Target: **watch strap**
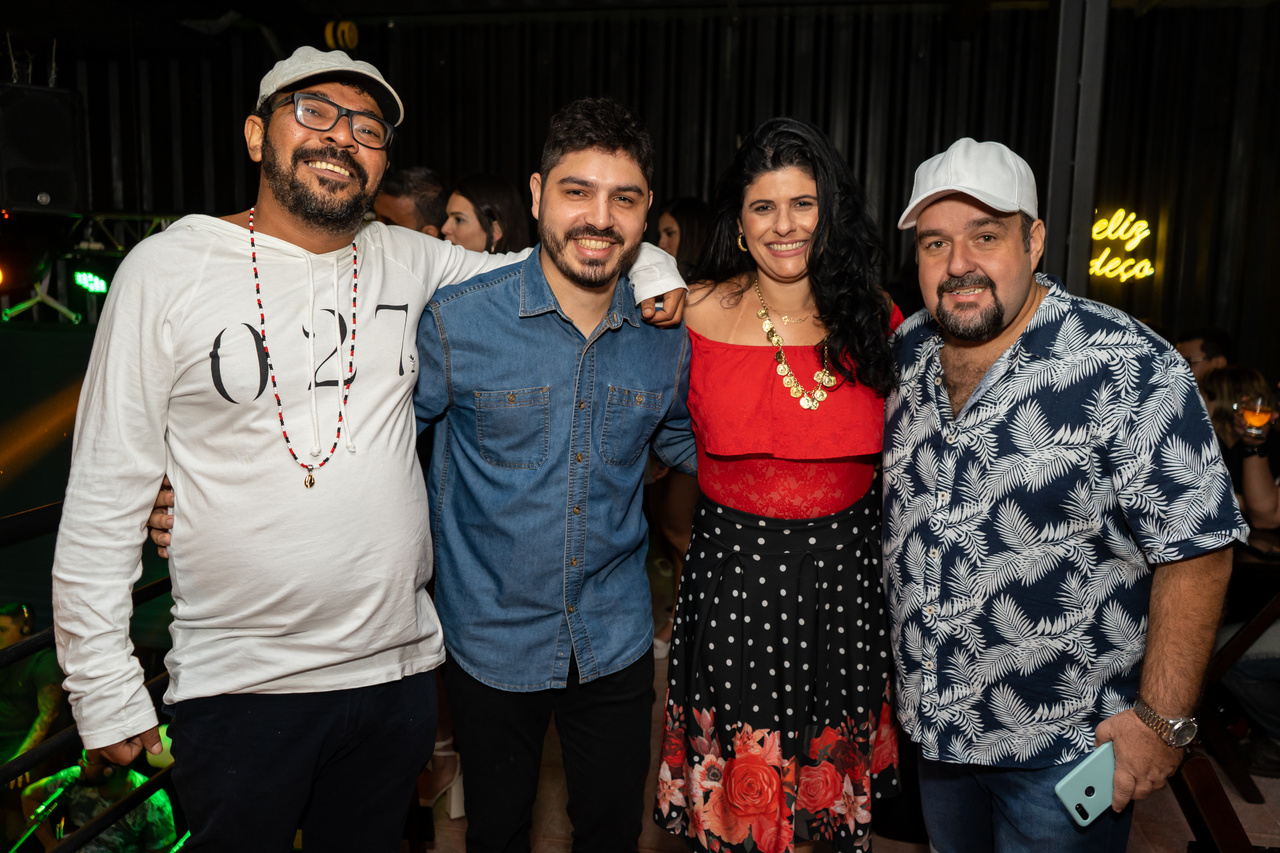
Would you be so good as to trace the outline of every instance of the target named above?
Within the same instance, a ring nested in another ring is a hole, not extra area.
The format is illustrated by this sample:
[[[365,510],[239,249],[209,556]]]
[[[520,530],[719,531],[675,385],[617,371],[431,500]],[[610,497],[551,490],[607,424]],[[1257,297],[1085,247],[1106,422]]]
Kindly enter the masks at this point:
[[[1170,747],[1177,747],[1175,735],[1175,725],[1181,722],[1189,720],[1194,722],[1193,718],[1167,718],[1154,711],[1139,695],[1135,701],[1133,709],[1137,717],[1150,728]]]

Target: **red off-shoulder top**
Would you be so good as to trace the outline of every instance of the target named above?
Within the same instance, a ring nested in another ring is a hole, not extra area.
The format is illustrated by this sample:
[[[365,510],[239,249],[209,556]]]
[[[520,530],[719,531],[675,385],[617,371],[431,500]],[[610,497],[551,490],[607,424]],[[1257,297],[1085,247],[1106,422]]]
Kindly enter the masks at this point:
[[[883,439],[883,400],[865,385],[841,382],[815,410],[804,410],[776,374],[775,347],[720,343],[690,330],[691,350],[689,404],[698,452],[698,481],[702,492],[715,501],[740,510],[774,518],[813,518],[834,513],[850,506],[866,493],[873,478]],[[784,346],[786,357],[801,385],[809,390],[821,365],[812,345]],[[896,329],[904,317],[894,305],[890,325]]]

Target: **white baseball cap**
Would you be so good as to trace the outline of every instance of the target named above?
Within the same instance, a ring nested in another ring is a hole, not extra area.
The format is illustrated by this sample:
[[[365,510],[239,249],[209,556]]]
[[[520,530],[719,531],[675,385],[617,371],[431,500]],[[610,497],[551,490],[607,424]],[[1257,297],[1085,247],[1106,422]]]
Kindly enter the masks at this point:
[[[1007,213],[1023,211],[1036,220],[1038,201],[1034,175],[1026,162],[1006,146],[997,142],[979,142],[967,137],[954,142],[946,151],[927,160],[917,168],[910,203],[897,224],[901,231],[915,227],[919,214],[937,199],[957,193],[968,195],[997,211]]]
[[[386,81],[378,69],[370,63],[352,59],[342,50],[322,51],[310,46],[298,47],[289,58],[280,61],[261,79],[257,104],[258,108],[273,94],[308,79],[324,76],[356,78],[377,102],[385,119],[397,127],[403,119],[403,104],[399,96]]]

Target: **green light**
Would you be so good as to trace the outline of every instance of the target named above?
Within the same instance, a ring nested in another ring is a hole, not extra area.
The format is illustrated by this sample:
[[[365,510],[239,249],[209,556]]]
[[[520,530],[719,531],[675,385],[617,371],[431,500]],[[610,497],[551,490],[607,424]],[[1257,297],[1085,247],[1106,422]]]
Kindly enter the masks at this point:
[[[89,272],[80,271],[74,274],[75,284],[92,293],[105,293],[108,287],[108,283],[97,275]]]

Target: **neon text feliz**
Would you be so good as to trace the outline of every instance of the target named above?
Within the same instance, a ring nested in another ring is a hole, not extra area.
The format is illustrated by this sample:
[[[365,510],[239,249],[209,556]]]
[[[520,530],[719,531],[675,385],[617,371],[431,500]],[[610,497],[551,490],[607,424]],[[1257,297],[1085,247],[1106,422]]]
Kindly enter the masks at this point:
[[[1094,225],[1090,233],[1095,241],[1111,240],[1124,242],[1124,249],[1131,252],[1151,233],[1146,220],[1139,220],[1134,213],[1119,208],[1110,219],[1099,219]],[[1123,282],[1133,278],[1143,278],[1154,275],[1155,270],[1149,259],[1111,257],[1111,247],[1103,247],[1101,253],[1089,263],[1089,275],[1119,279]]]

